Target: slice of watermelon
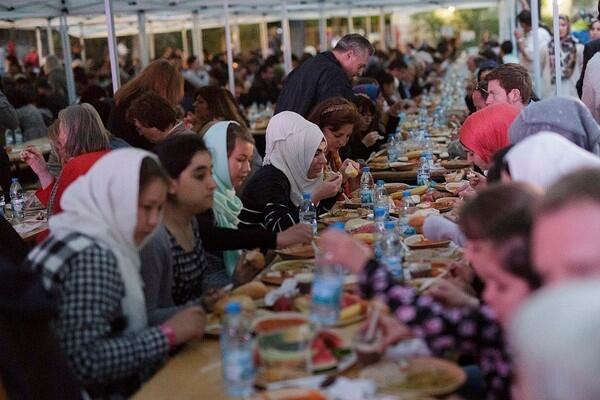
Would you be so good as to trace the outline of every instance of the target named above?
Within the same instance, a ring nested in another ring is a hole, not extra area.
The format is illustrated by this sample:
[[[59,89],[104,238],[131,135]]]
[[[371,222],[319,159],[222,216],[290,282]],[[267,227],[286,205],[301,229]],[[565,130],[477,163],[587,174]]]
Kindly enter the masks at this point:
[[[338,361],[329,349],[322,349],[321,351],[313,353],[312,361],[313,367],[313,372],[321,372],[337,368]]]

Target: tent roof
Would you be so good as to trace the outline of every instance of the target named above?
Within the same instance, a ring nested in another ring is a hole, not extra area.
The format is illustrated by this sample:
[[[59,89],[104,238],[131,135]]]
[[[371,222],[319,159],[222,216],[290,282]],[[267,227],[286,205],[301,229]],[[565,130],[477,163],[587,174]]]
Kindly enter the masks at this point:
[[[201,28],[223,27],[223,0],[112,0],[117,36],[137,34],[137,11],[145,11],[147,21],[147,31],[155,33],[169,32],[192,28],[192,12],[198,12]],[[106,19],[104,15],[104,0],[5,0],[0,6],[0,28],[32,29],[47,26],[49,17],[53,26],[59,26],[58,17],[65,11],[71,34],[87,37],[106,37]],[[355,16],[379,15],[382,7],[387,12],[410,9],[414,11],[432,9],[447,5],[463,8],[485,7],[496,4],[496,0],[351,0],[328,1],[309,0],[287,0],[287,8],[291,19],[298,20],[318,19],[322,2],[326,17],[348,17],[350,10]],[[280,0],[229,0],[230,19],[232,23],[249,24],[264,21],[280,21],[282,8]]]

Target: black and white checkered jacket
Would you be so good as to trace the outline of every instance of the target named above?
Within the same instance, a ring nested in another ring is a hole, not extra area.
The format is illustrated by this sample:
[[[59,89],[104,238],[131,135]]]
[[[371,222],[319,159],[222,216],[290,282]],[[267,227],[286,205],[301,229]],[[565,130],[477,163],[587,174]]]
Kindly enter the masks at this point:
[[[42,272],[44,287],[57,295],[59,312],[53,326],[75,374],[90,393],[104,395],[115,392],[128,394],[164,362],[168,354],[168,341],[159,328],[148,328],[136,333],[125,333],[126,322],[121,305],[125,290],[115,256],[110,250],[91,238],[77,233],[72,233],[61,239],[51,236],[29,254],[28,261],[31,267]]]

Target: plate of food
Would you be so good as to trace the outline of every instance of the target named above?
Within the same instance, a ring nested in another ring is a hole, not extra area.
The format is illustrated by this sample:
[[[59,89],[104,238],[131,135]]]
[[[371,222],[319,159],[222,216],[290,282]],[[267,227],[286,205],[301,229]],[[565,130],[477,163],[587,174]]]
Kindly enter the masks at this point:
[[[386,162],[373,162],[373,161],[366,165],[370,168],[371,171],[379,171],[386,170],[390,169],[390,163]]]
[[[469,181],[464,180],[460,180],[462,181],[446,183],[445,186],[445,190],[455,195],[459,193],[461,191],[466,189],[469,185]]]
[[[357,295],[347,292],[343,292],[340,307],[340,311],[338,321],[332,327],[341,327],[351,325],[366,319],[368,312],[368,302],[362,299]],[[304,295],[296,298],[293,302],[293,306],[295,310],[304,314],[308,314],[310,310],[310,295]]]
[[[301,245],[296,245],[285,248],[274,250],[281,258],[286,259],[306,259],[315,257],[314,249],[312,244],[305,244]]]
[[[374,381],[381,393],[396,395],[414,395],[437,396],[452,393],[463,385],[466,380],[466,375],[462,368],[451,362],[442,359],[430,357],[419,357],[403,361],[386,361],[366,368],[360,373],[360,377]]]
[[[286,388],[282,389],[277,389],[255,394],[250,400],[328,400],[328,397],[322,392],[320,390],[307,388]]]
[[[384,185],[384,189],[385,189],[387,194],[389,195],[393,193],[400,192],[412,188],[410,185],[403,183],[385,183]]]
[[[359,218],[368,214],[368,210],[360,208],[354,209],[346,209],[340,208],[321,215],[319,217],[319,222],[321,222],[328,225],[337,222],[345,222],[348,220],[355,218]]]
[[[404,240],[407,246],[413,249],[424,249],[431,248],[446,247],[450,244],[450,240],[445,240],[435,241],[426,239],[423,235],[415,235],[408,237]]]
[[[432,203],[431,202],[431,207],[436,209],[441,213],[451,211],[460,200],[457,198],[441,198]]]
[[[297,274],[310,273],[314,270],[314,260],[308,259],[297,259],[295,260],[286,260],[277,262],[271,265],[268,270],[260,277],[261,281],[268,284],[277,285],[281,285],[284,280],[290,278],[294,278]]]

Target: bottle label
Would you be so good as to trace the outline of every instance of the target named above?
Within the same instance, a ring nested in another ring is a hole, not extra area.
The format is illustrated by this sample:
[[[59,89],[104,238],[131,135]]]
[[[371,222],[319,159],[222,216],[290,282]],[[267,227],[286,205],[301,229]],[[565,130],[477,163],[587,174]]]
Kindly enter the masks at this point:
[[[311,319],[324,324],[332,324],[336,322],[338,314],[341,298],[343,281],[341,277],[322,277],[317,276],[312,285],[311,300],[312,306]]]
[[[11,201],[11,205],[13,213],[13,214],[17,215],[18,214],[19,215],[23,213],[24,200],[22,199],[14,199]]]
[[[384,264],[386,268],[395,279],[399,279],[403,278],[403,271],[401,262],[401,258],[396,256],[385,256],[381,259],[383,266]]]
[[[368,189],[362,189],[361,188],[360,193],[361,204],[365,204],[369,205],[373,203],[373,195],[372,190]]]
[[[252,380],[254,376],[254,370],[252,354],[249,346],[248,349],[230,349],[223,352],[223,371],[225,380],[230,382],[245,381]]]

